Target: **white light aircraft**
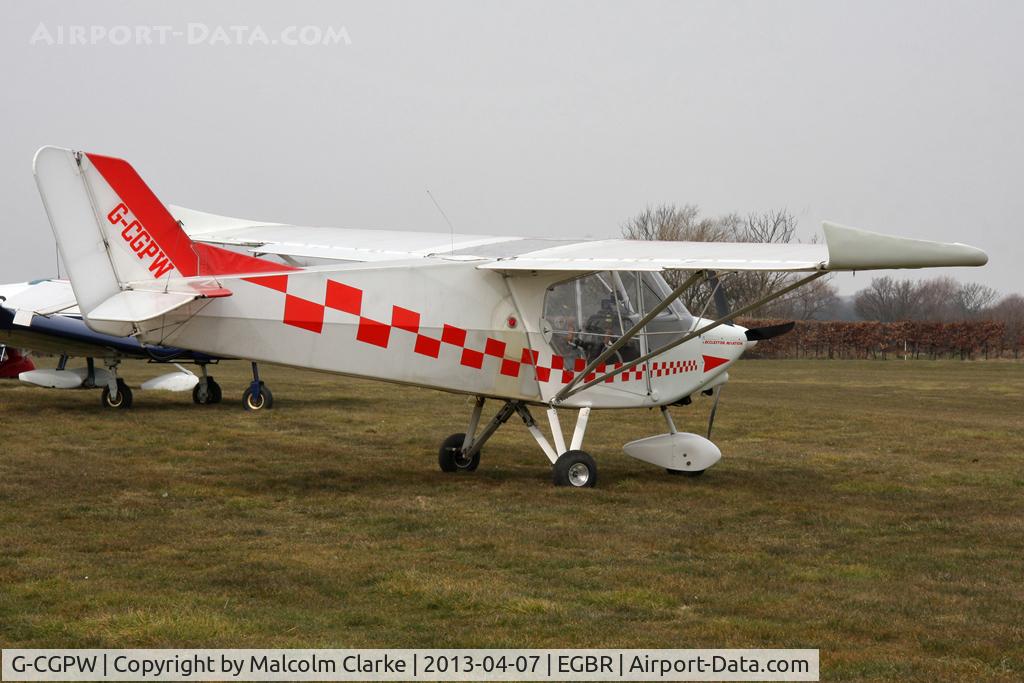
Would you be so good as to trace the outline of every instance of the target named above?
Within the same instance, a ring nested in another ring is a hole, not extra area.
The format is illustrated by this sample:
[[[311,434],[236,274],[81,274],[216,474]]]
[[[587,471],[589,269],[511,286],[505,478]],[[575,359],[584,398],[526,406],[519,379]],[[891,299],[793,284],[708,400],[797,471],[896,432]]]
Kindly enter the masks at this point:
[[[439,452],[440,469],[449,472],[476,470],[484,443],[505,421],[518,414],[552,465],[554,484],[585,488],[597,483],[597,464],[581,447],[592,409],[661,408],[669,432],[625,444],[626,454],[676,473],[700,474],[721,459],[720,449],[705,436],[677,431],[667,408],[704,392],[719,396],[730,366],[756,342],[786,331],[786,326],[745,330],[732,320],[831,271],[984,265],[987,255],[970,246],[895,237],[824,223],[825,244],[688,243],[620,240],[577,241],[302,227],[229,219],[163,205],[128,163],[116,158],[46,146],[36,154],[34,166],[37,183],[83,318],[90,329],[103,334],[135,337],[139,342],[466,394],[477,398],[465,431],[445,438]],[[762,300],[734,311],[720,304],[714,317],[694,316],[680,304],[679,294],[705,279],[720,293],[723,274],[742,271],[787,271],[803,275]],[[577,411],[576,427],[567,441],[560,424],[559,411]],[[550,427],[550,440],[530,414],[533,407],[545,408]],[[500,401],[500,409],[484,427],[479,426],[486,400]],[[687,271],[677,288],[666,284],[662,271]],[[259,402],[262,388],[255,377],[251,394]],[[267,253],[279,256],[288,264],[265,260]]]
[[[174,365],[178,370],[149,379],[140,385],[142,389],[192,393],[193,402],[202,405],[221,403],[222,388],[208,372],[208,365],[219,363],[220,359],[182,349],[142,344],[135,338],[100,334],[90,329],[82,319],[69,281],[46,279],[31,282],[0,285],[0,358],[5,347],[26,349],[37,355],[53,355],[59,358],[55,368],[35,368],[31,362],[23,363],[24,369],[13,375],[26,384],[58,389],[101,389],[101,405],[107,408],[127,409],[133,405],[133,393],[124,381],[116,377],[116,369],[124,359],[140,359],[156,365]],[[85,367],[68,367],[69,359],[82,356],[86,362]],[[202,375],[198,376],[182,366],[183,362],[199,365]],[[259,408],[270,407],[271,401],[262,401]],[[243,405],[252,408],[243,397]]]

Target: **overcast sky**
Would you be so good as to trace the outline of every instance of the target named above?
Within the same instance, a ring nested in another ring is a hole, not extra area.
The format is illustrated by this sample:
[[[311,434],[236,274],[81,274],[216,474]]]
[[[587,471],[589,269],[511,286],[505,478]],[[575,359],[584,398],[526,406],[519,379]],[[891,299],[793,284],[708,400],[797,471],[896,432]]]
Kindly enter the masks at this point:
[[[620,223],[650,203],[696,203],[708,214],[788,208],[798,216],[804,239],[818,232],[822,219],[912,237],[968,242],[989,251],[989,266],[951,273],[1007,291],[1024,291],[1021,273],[1024,184],[1024,3],[1020,2],[473,2],[198,2],[5,2],[0,34],[0,178],[5,219],[0,227],[0,283],[54,275],[54,243],[31,174],[31,156],[40,145],[53,144],[128,158],[162,200],[216,213],[308,225],[448,230],[425,191],[430,188],[460,232],[567,237],[618,237]],[[92,45],[53,45],[61,28],[101,26],[167,26],[184,35],[148,45],[113,45],[114,33]],[[249,44],[258,26],[268,41],[296,38],[289,26],[344,30],[348,40],[324,46]],[[844,294],[865,286],[871,277],[865,273],[836,280]],[[233,44],[209,44],[220,26]]]

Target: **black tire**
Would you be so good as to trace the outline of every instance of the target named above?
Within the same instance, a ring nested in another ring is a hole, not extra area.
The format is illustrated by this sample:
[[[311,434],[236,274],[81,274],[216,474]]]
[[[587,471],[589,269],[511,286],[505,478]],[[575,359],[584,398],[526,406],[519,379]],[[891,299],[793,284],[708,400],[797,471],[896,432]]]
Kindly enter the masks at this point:
[[[446,438],[440,446],[438,460],[440,469],[444,472],[475,471],[479,464],[481,456],[480,449],[470,458],[463,457],[462,448],[465,438],[465,433],[456,433]]]
[[[208,384],[205,390],[201,381],[193,388],[192,397],[193,402],[198,405],[208,405],[211,401],[211,392]]]
[[[203,391],[203,385],[201,380],[194,388],[192,394],[193,402],[199,405],[208,405],[220,403],[222,398],[222,392],[220,387],[212,377],[208,377],[206,384],[206,392]]]
[[[595,487],[597,480],[597,466],[593,458],[586,452],[579,450],[564,452],[556,461],[553,468],[553,480],[555,486],[565,486],[577,488],[586,488]]]
[[[208,377],[207,381],[207,385],[210,396],[209,404],[217,404],[221,403],[223,395],[222,394],[222,390],[220,386],[212,377]]]
[[[101,400],[101,405],[107,408],[118,409],[128,409],[132,406],[133,398],[132,392],[123,379],[117,379],[117,398],[115,401],[111,396],[109,386],[104,386],[102,391]]]
[[[273,397],[271,392],[262,381],[259,384],[259,392],[255,395],[250,384],[243,395],[243,404],[246,410],[253,411],[270,410],[273,406]]]
[[[702,476],[707,470],[688,471],[684,470],[680,470],[666,469],[666,472],[671,475],[678,476],[683,476],[692,478]]]

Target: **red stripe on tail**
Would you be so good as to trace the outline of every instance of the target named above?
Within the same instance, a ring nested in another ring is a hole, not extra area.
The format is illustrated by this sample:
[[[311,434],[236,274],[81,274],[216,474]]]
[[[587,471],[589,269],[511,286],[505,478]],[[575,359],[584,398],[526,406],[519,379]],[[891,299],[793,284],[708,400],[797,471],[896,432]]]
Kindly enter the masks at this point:
[[[174,266],[183,276],[222,275],[290,271],[298,269],[289,266],[238,253],[211,245],[193,243],[178,223],[129,163],[120,159],[93,154],[86,154],[89,160],[161,248],[170,258]]]

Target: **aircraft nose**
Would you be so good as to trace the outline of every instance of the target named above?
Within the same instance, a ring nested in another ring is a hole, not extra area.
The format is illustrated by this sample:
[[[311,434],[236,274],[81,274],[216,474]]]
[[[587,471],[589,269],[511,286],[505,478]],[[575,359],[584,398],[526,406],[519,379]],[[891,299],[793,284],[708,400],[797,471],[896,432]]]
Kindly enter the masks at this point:
[[[785,334],[793,330],[795,326],[795,322],[791,321],[786,323],[763,327],[747,329],[738,326],[734,329],[743,330],[745,351],[754,347],[758,341],[768,339]]]
[[[744,351],[748,351],[755,347],[757,343],[757,339],[751,339],[751,337],[748,333],[749,329],[739,325],[734,325],[732,329],[736,332],[738,339],[743,342],[744,347]]]

